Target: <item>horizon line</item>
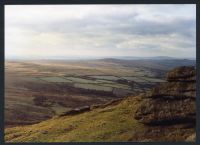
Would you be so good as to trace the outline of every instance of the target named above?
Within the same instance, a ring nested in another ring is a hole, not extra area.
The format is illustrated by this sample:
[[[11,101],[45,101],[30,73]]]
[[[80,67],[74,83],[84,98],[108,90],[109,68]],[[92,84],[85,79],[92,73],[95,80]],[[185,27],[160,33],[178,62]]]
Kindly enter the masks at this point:
[[[155,58],[160,59],[189,59],[196,60],[196,57],[181,57],[165,56],[143,56],[145,57],[139,56],[69,56],[67,57],[63,56],[55,57],[57,56],[43,57],[25,57],[11,56],[13,57],[8,57],[3,60],[81,60],[85,59],[83,60],[96,59],[120,59],[124,60],[129,59],[129,60],[134,59],[157,59]]]

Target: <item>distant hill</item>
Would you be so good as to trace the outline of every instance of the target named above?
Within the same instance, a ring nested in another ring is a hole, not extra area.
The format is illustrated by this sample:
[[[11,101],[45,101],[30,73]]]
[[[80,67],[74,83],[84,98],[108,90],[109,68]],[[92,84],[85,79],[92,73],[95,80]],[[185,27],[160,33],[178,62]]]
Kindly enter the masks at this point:
[[[157,58],[139,59],[129,60],[121,59],[109,58],[103,59],[99,59],[99,61],[109,62],[116,63],[126,66],[131,67],[142,67],[164,70],[169,70],[175,67],[182,66],[195,66],[196,64],[196,60],[186,59],[176,59],[169,57],[155,57]]]
[[[121,56],[117,57],[111,57],[115,59],[129,60],[141,60],[148,59],[157,60],[161,60],[165,59],[166,60],[173,59],[177,59],[177,58],[166,56],[162,56],[148,57],[139,57],[125,56]]]
[[[7,55],[6,60],[89,60],[106,59],[104,60],[109,59],[107,60],[111,59],[128,60],[172,60],[176,59],[183,60],[183,59],[190,60],[197,60],[194,58],[179,58],[167,56],[160,56],[148,57],[144,57],[128,56],[66,56],[68,57],[64,56],[55,56],[41,57],[37,57],[25,56],[21,57],[17,56],[12,56],[8,57]]]

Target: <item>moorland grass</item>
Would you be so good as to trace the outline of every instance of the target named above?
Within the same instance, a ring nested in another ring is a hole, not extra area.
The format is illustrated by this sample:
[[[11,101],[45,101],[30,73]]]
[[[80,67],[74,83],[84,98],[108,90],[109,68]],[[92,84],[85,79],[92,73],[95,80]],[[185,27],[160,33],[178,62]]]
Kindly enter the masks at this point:
[[[139,99],[136,97],[130,97],[116,105],[111,105],[104,108],[98,108],[88,112],[73,116],[55,117],[51,119],[37,124],[19,127],[9,128],[5,130],[5,141],[8,142],[65,142],[72,141],[77,142],[88,141],[86,142],[95,141],[128,141],[132,137],[130,132],[133,132],[138,130],[142,131],[144,127],[143,128],[143,124],[137,123],[139,122],[134,119],[133,115],[136,108],[139,103]]]

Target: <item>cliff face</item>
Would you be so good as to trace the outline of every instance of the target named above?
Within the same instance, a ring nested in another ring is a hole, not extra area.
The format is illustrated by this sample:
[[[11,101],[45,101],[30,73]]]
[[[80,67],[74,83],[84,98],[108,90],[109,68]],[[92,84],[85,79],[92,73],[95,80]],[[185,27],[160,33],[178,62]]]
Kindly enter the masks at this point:
[[[187,67],[183,66],[185,67],[180,67],[175,69],[171,71],[167,74],[167,80],[168,82],[161,85],[155,88],[149,93],[142,95],[142,100],[141,104],[137,109],[135,113],[134,118],[140,122],[149,126],[168,126],[178,124],[186,124],[192,128],[194,128],[195,124],[196,116],[196,72],[195,67],[191,66],[192,67]]]

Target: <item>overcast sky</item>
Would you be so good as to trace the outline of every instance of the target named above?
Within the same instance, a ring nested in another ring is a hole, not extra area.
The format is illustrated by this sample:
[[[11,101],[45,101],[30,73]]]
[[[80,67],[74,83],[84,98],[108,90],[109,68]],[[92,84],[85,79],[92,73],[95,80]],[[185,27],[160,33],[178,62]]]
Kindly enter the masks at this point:
[[[6,58],[22,57],[37,58],[63,57],[78,56],[83,57],[98,56],[135,56],[139,57],[156,56],[187,57],[196,57],[196,10],[195,5],[47,5],[28,5],[20,5],[12,6],[5,6],[5,54]]]

